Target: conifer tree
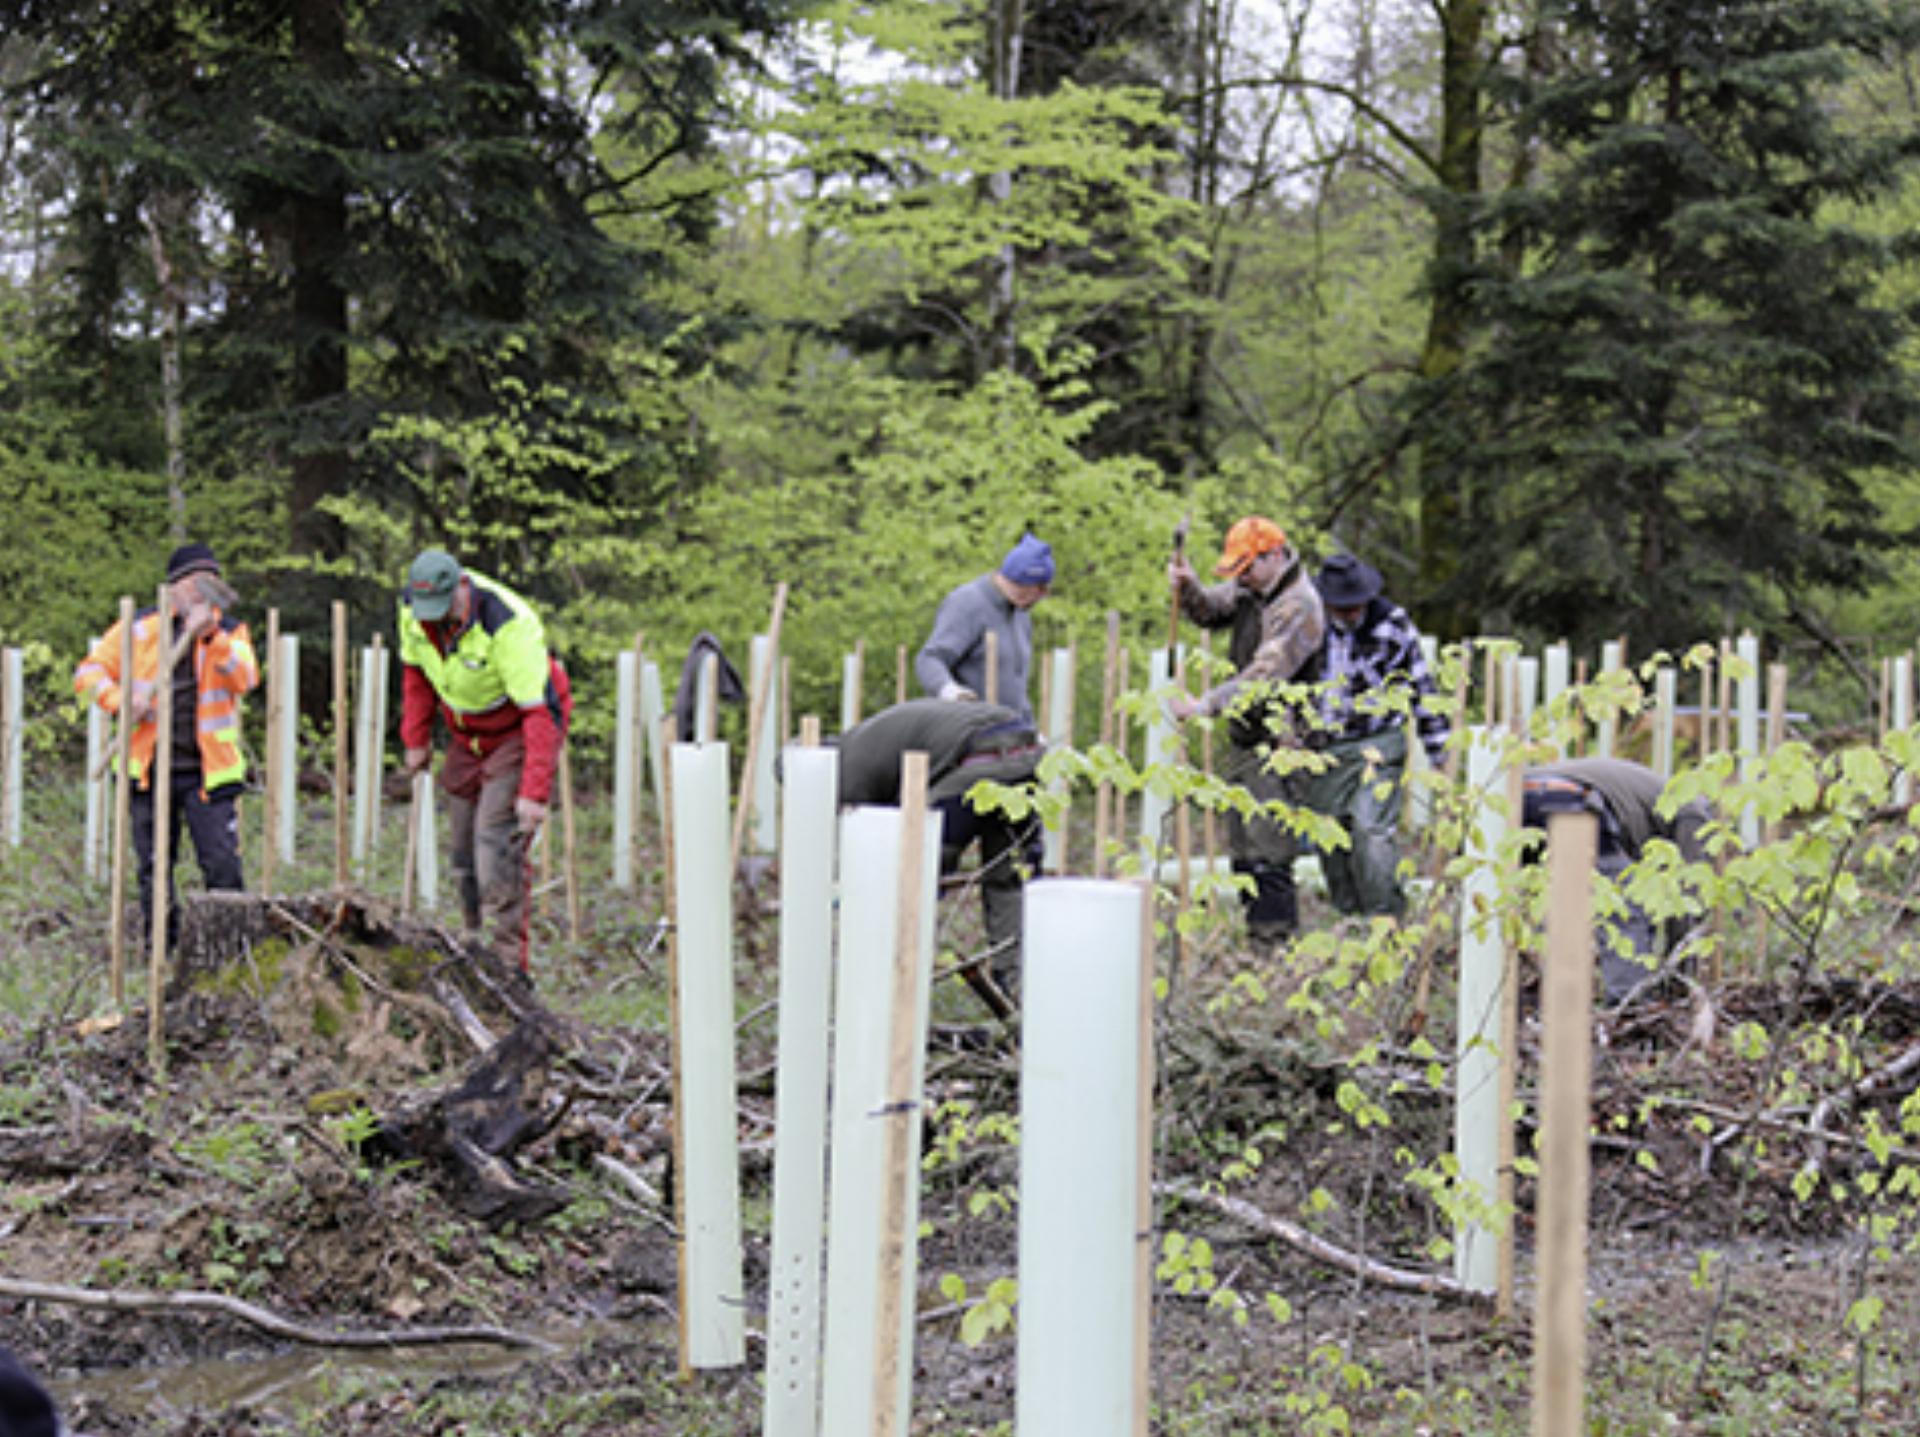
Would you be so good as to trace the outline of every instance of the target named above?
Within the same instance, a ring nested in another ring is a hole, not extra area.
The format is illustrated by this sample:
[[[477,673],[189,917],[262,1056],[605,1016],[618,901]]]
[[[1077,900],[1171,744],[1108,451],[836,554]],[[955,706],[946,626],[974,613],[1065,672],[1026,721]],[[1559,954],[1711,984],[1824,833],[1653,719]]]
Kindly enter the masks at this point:
[[[1519,136],[1547,154],[1538,181],[1489,202],[1479,218],[1483,268],[1471,278],[1470,345],[1459,370],[1414,394],[1427,422],[1428,457],[1460,491],[1462,522],[1485,561],[1461,567],[1449,596],[1489,622],[1588,639],[1629,630],[1640,652],[1717,633],[1728,612],[1793,622],[1816,585],[1858,590],[1878,573],[1878,554],[1892,542],[1868,493],[1871,475],[1914,458],[1915,392],[1899,358],[1913,323],[1885,301],[1878,281],[1912,249],[1855,223],[1860,206],[1892,193],[1916,149],[1912,133],[1849,133],[1834,97],[1853,72],[1910,51],[1917,11],[1907,0],[1564,0],[1549,7],[1570,61],[1549,78],[1514,83]]]

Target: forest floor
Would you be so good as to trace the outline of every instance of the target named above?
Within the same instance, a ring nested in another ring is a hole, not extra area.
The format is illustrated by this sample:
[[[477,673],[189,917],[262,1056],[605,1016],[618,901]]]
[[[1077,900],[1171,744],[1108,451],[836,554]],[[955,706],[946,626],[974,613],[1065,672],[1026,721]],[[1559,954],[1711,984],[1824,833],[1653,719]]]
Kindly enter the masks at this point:
[[[0,1292],[0,1336],[50,1382],[74,1431],[96,1434],[742,1434],[760,1431],[773,1097],[774,915],[767,881],[739,889],[740,1083],[749,1342],[745,1367],[678,1380],[668,1162],[664,963],[647,894],[591,893],[583,943],[565,943],[549,910],[530,994],[486,965],[464,989],[474,1017],[497,1035],[521,1005],[546,1009],[560,1034],[532,1098],[567,1111],[512,1157],[513,1179],[537,1200],[516,1221],[476,1216],[460,1170],[441,1153],[382,1159],[371,1128],[458,1081],[475,1055],[437,1009],[460,953],[451,937],[393,922],[380,896],[315,897],[290,932],[179,985],[165,1007],[165,1072],[150,1065],[143,982],[133,980],[124,1022],[101,1030],[105,920],[80,899],[55,858],[9,860],[0,901]],[[1399,1011],[1370,1035],[1329,1023],[1305,973],[1321,950],[1249,967],[1226,920],[1195,938],[1187,982],[1162,1006],[1156,1227],[1187,1238],[1156,1281],[1152,1342],[1154,1431],[1170,1433],[1522,1433],[1529,1422],[1532,1189],[1518,1182],[1516,1311],[1397,1290],[1309,1256],[1256,1224],[1267,1213],[1378,1265],[1445,1276],[1448,1221],[1414,1175],[1450,1142],[1451,1104]],[[1619,1433],[1906,1431],[1920,1402],[1920,1274],[1907,1221],[1860,1193],[1861,1145],[1806,1120],[1763,1113],[1748,1065],[1721,1060],[1737,1024],[1778,1025],[1784,996],[1776,986],[1697,984],[1596,1020],[1589,1372],[1591,1430]],[[1015,1339],[1006,1323],[962,1322],[996,1280],[1015,1276],[1017,1149],[977,1120],[1018,1111],[1014,1046],[950,974],[936,988],[925,1181],[913,1412],[916,1432],[978,1435],[1012,1430]],[[485,1339],[366,1351],[304,1344],[208,1307],[126,1311],[21,1295],[29,1284],[150,1294],[156,1301],[209,1292],[315,1329],[489,1328]],[[1920,988],[1798,992],[1795,1005],[1871,1012],[1858,1038],[1865,1070],[1913,1040]],[[1170,1187],[1225,1176],[1240,1216],[1178,1198]],[[1344,1079],[1364,1070],[1390,1121],[1356,1122]],[[941,942],[965,949],[971,917],[949,899]],[[1538,1059],[1535,1018],[1522,1011],[1523,1064]]]

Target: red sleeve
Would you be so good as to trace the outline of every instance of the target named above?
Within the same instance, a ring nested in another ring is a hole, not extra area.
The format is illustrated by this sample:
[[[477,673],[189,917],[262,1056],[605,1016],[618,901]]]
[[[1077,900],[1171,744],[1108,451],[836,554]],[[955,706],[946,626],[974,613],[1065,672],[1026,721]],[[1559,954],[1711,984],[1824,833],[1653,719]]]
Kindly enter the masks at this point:
[[[572,714],[570,677],[557,657],[550,657],[549,703],[521,710],[522,735],[526,751],[519,796],[544,804],[550,801],[560,748],[565,741]],[[554,711],[556,706],[559,712],[557,722]]]
[[[525,753],[519,796],[542,804],[549,803],[562,735],[548,706],[542,705],[521,709],[521,727]]]
[[[403,697],[401,727],[402,746],[407,749],[423,749],[431,746],[433,722],[438,702],[437,694],[423,671],[415,665],[403,665]]]

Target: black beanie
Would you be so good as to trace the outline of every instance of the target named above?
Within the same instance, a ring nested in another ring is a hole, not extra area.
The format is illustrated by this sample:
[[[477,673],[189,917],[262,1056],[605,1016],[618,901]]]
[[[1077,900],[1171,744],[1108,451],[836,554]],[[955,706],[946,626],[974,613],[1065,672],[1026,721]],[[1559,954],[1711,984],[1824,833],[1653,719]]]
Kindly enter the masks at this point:
[[[166,570],[166,582],[170,583],[192,574],[201,573],[221,574],[220,566],[210,547],[201,543],[188,543],[176,549],[169,558]]]
[[[51,1398],[33,1377],[6,1348],[0,1346],[0,1437],[60,1437],[61,1428]]]

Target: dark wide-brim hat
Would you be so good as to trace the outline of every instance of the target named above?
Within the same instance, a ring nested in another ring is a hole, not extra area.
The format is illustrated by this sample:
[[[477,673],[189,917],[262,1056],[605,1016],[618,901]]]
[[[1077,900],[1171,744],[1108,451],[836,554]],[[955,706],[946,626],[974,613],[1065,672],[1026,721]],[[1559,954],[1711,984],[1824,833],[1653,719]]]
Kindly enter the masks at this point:
[[[1378,571],[1351,554],[1336,554],[1326,561],[1315,581],[1325,606],[1339,609],[1362,607],[1378,597],[1383,588],[1383,580]]]

